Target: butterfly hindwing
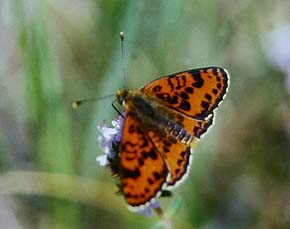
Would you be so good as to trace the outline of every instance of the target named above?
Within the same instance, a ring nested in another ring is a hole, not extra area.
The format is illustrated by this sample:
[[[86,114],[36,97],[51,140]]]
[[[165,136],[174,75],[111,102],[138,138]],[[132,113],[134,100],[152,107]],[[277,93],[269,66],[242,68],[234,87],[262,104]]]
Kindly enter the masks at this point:
[[[191,118],[187,116],[181,116],[183,117],[182,121],[180,121],[183,128],[195,137],[199,139],[202,135],[206,133],[208,129],[213,123],[213,119],[214,115],[212,114],[211,116],[204,120],[199,120]]]
[[[162,137],[154,132],[153,130],[148,130],[146,133],[152,140],[155,146],[158,150],[158,152],[162,154],[166,162],[170,175],[170,179],[167,183],[168,186],[174,186],[178,181],[182,179],[187,172],[188,171],[188,167],[190,164],[190,159],[191,155],[190,146],[187,145],[179,141],[173,137],[169,135],[163,136]]]

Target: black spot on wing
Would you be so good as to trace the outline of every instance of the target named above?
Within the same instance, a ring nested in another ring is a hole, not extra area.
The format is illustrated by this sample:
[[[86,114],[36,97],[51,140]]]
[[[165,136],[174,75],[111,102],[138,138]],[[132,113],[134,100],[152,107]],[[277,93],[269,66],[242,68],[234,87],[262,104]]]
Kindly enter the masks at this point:
[[[127,198],[132,198],[133,196],[129,193],[124,193],[124,197]]]
[[[194,90],[192,87],[186,87],[185,90],[187,93],[192,94],[193,94]]]
[[[197,81],[194,83],[192,83],[192,86],[196,88],[201,88],[203,85],[203,80],[201,81]]]
[[[150,185],[151,185],[155,182],[150,178],[148,178],[147,180]]]
[[[218,68],[214,67],[212,69],[213,74],[216,76],[218,75]]]
[[[205,110],[208,110],[209,106],[209,103],[205,101],[203,101],[202,100],[201,105]]]
[[[183,99],[180,104],[179,107],[179,108],[183,110],[188,111],[191,109],[191,106],[189,102]]]
[[[185,86],[186,82],[186,76],[183,74],[181,75],[180,76],[175,78],[177,82],[177,86],[174,88],[177,90],[179,90]]]
[[[149,157],[154,160],[158,159],[157,158],[157,154],[155,150],[150,150],[152,151],[148,152],[143,151],[142,153],[142,157],[145,159],[147,159]]]
[[[185,99],[189,99],[188,93],[184,92],[181,92],[179,96],[181,97],[179,98]]]
[[[212,97],[210,94],[206,93],[204,97],[209,101],[211,101]]]
[[[156,181],[160,180],[162,176],[163,175],[161,175],[157,172],[155,171],[153,174],[154,177]]]
[[[167,81],[171,88],[171,92],[172,91],[174,90],[174,86],[172,82],[171,81],[170,76],[167,80]]]
[[[129,178],[136,179],[141,175],[140,171],[137,167],[133,170],[131,170],[123,168],[122,171],[122,176],[125,178]]]
[[[169,153],[170,151],[168,147],[164,146],[163,145],[163,150],[165,153]]]
[[[217,95],[218,94],[218,90],[216,89],[212,89],[213,94]]]
[[[186,154],[187,154],[186,151],[184,151],[181,153],[181,157],[184,158],[185,158]]]
[[[144,164],[144,160],[142,158],[138,158],[138,164],[139,166],[143,166]]]
[[[203,80],[199,71],[195,72],[192,74],[192,78],[193,77],[195,82],[193,83],[192,84],[193,87],[197,88],[201,88],[203,86],[204,82],[204,80]]]
[[[183,161],[182,159],[178,159],[177,162],[177,163],[180,167]]]
[[[160,99],[164,101],[169,103],[170,104],[177,104],[178,102],[178,96],[176,95],[171,96],[169,93],[157,93],[156,96]]]
[[[160,92],[162,88],[160,85],[158,85],[154,86],[155,87],[151,90],[154,92]]]

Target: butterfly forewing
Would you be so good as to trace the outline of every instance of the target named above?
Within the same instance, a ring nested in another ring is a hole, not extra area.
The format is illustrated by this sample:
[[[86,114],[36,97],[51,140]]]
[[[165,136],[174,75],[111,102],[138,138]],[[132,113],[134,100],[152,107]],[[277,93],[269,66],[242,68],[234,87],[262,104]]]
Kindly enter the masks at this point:
[[[169,107],[193,118],[202,120],[212,113],[222,99],[226,91],[228,84],[228,74],[224,69],[217,67],[209,67],[207,68],[193,69],[162,77],[146,85],[140,90],[143,92],[155,96],[164,102]]]
[[[137,206],[141,206],[149,202],[160,193],[168,175],[168,169],[164,160],[160,153],[156,149],[150,138],[143,130],[142,125],[135,115],[129,111],[127,111],[124,124],[121,145],[120,161],[121,175],[121,188],[127,203],[133,207]]]

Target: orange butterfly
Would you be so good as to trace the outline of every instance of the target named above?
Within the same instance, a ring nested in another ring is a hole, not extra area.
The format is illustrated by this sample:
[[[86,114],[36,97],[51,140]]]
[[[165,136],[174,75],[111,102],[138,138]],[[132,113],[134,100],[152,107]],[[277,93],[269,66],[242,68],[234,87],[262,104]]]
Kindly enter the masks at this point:
[[[149,206],[156,201],[156,198],[160,196],[162,191],[175,187],[185,178],[190,163],[191,151],[197,141],[207,130],[212,125],[213,121],[214,111],[222,100],[226,93],[229,82],[229,75],[225,69],[217,67],[208,67],[204,68],[188,70],[162,77],[151,82],[138,90],[119,90],[116,95],[118,102],[124,106],[125,110],[123,123],[112,124],[118,127],[122,134],[117,137],[117,131],[110,133],[115,139],[104,141],[100,140],[103,144],[103,149],[109,146],[112,148],[106,150],[114,154],[115,161],[112,155],[107,154],[107,158],[114,173],[120,175],[120,187],[126,201],[132,210],[139,210]]]

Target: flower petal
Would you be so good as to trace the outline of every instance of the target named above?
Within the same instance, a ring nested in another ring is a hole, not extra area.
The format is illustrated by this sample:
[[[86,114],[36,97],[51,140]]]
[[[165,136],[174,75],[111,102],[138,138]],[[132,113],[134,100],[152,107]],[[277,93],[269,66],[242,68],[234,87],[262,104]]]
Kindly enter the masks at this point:
[[[101,166],[105,166],[108,165],[109,161],[108,163],[107,156],[105,155],[100,155],[102,156],[98,156],[96,159],[96,161],[98,161]]]

